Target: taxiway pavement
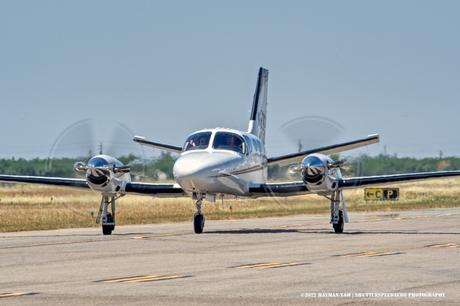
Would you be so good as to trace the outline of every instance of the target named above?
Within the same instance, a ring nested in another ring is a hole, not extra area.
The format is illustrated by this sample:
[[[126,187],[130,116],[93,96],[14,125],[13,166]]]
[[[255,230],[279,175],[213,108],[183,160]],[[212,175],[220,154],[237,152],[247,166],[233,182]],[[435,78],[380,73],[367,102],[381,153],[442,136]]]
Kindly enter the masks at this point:
[[[191,222],[185,223],[130,226],[117,226],[112,236],[103,236],[98,228],[6,233],[0,233],[0,305],[174,305],[181,304],[204,305],[224,305],[337,304],[412,304],[427,303],[458,304],[460,300],[460,209],[434,209],[398,212],[350,213],[351,223],[347,224],[343,234],[333,234],[327,215],[303,215],[273,218],[217,221],[206,220],[205,233],[198,235],[193,233]]]

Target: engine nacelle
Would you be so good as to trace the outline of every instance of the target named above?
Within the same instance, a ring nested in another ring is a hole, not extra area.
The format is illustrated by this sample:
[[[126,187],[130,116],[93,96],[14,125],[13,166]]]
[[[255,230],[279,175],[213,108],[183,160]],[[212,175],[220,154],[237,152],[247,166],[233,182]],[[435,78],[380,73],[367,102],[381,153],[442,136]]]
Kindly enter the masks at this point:
[[[302,160],[301,167],[301,173],[303,182],[307,185],[308,190],[317,191],[333,191],[336,187],[336,180],[341,177],[340,169],[334,165],[337,164],[329,157],[323,154],[316,153],[308,155]]]
[[[86,171],[86,177],[87,183],[92,190],[103,193],[103,194],[112,195],[116,194],[124,190],[126,183],[131,182],[131,179],[129,171],[129,167],[124,166],[119,160],[107,155],[96,155],[90,159],[83,169],[83,165],[79,164],[75,166],[77,171],[85,169]]]

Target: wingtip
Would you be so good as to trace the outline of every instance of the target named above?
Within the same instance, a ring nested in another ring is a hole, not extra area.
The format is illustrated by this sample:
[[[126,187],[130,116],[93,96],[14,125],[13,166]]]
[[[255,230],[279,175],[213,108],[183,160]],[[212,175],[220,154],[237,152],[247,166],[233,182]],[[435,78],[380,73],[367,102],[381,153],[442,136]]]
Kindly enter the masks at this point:
[[[367,138],[373,142],[371,143],[378,143],[380,142],[380,138],[379,134],[369,134]]]
[[[138,141],[147,139],[143,136],[134,136],[133,139],[133,141]]]

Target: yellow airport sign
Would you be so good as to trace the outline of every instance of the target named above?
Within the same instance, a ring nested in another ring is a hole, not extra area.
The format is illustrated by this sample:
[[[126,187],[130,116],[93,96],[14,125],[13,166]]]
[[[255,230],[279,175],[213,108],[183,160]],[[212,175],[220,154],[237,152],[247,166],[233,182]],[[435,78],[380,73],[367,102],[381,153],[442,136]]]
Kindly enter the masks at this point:
[[[365,188],[364,191],[364,197],[366,201],[379,200],[391,200],[395,201],[398,200],[399,196],[399,188]]]

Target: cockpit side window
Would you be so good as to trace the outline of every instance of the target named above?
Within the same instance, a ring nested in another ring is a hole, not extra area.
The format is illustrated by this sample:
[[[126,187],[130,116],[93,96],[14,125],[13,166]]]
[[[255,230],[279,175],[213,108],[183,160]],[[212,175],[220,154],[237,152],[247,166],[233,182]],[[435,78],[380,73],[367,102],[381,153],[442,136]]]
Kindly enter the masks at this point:
[[[246,154],[254,153],[255,149],[252,138],[249,137],[245,135],[243,136],[246,146]]]
[[[265,150],[265,146],[261,141],[261,154],[264,155],[266,154]]]
[[[256,141],[258,142],[259,150],[260,154],[263,155],[265,154],[264,150],[264,146],[262,142],[260,140]]]
[[[203,150],[208,148],[209,143],[211,135],[211,132],[200,132],[189,136],[186,141],[183,148],[183,151],[198,150]]]
[[[255,154],[259,154],[259,151],[256,140],[253,138],[251,138],[252,145],[254,149],[253,153]]]
[[[244,154],[246,153],[246,146],[244,141],[241,137],[237,135],[232,133],[222,132],[217,132],[214,137],[213,146],[214,149],[229,150]]]

